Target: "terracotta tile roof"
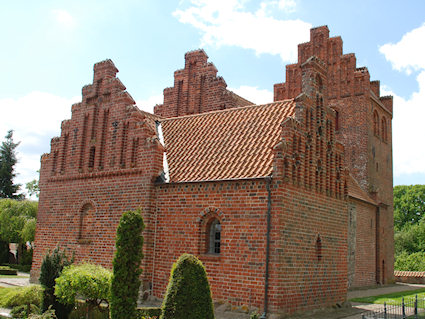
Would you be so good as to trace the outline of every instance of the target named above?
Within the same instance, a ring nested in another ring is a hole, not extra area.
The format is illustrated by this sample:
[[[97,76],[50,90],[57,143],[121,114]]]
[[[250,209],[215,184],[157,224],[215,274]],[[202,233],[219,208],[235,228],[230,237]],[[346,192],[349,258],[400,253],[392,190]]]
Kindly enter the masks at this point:
[[[425,272],[415,271],[394,271],[394,276],[397,277],[425,277]]]
[[[371,197],[369,195],[366,191],[364,191],[355,179],[350,173],[347,179],[348,189],[348,195],[353,198],[354,198],[370,203],[374,205],[375,205],[379,204]]]
[[[178,182],[235,179],[262,177],[272,174],[273,154],[273,148],[279,141],[281,134],[280,124],[288,117],[294,117],[295,101],[287,100],[263,105],[255,105],[161,120],[170,177],[170,182]]]

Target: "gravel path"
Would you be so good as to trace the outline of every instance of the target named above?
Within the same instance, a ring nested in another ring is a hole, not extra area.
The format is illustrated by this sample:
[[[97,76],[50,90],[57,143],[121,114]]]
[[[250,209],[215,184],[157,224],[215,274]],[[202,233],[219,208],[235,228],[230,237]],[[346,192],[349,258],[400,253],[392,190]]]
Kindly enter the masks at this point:
[[[29,274],[27,273],[22,273],[18,272],[18,276],[16,277],[0,277],[0,287],[8,287],[25,286],[29,285]]]

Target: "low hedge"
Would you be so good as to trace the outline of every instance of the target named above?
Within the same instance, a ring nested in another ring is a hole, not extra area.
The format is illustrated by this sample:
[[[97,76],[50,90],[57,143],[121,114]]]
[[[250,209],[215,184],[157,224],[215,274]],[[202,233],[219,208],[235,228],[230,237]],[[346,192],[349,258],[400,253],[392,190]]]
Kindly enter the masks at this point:
[[[142,319],[147,316],[152,317],[159,317],[161,314],[161,307],[139,307],[136,309],[137,313],[137,319]]]
[[[136,319],[140,319],[157,318],[161,315],[161,307],[138,307],[136,310],[137,315]],[[85,302],[81,300],[77,300],[76,306],[68,318],[73,319],[77,319],[84,317],[87,313],[87,306]],[[109,310],[105,307],[104,311],[99,311],[99,309],[95,308],[92,314],[94,319],[109,319]]]
[[[31,269],[31,265],[27,265],[11,264],[2,264],[2,266],[7,266],[18,271],[22,272],[29,273]]]
[[[7,266],[0,266],[0,275],[17,275],[17,270],[15,269],[13,269]]]

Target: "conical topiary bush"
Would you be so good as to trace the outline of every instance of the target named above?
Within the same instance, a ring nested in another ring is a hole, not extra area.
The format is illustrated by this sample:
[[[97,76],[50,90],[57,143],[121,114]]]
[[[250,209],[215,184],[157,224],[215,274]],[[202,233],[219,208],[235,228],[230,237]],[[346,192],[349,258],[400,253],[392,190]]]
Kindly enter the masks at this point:
[[[213,319],[214,315],[211,292],[205,269],[201,261],[194,256],[189,254],[183,254],[172,267],[171,273],[167,290],[162,307],[162,313],[159,319]]]

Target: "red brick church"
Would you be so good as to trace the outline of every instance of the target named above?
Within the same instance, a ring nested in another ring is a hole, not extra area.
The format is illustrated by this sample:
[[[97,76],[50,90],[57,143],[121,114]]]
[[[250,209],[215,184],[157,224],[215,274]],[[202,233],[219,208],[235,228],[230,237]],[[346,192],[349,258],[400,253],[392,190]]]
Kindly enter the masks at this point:
[[[277,313],[288,313],[333,305],[345,301],[348,288],[393,282],[392,121],[392,97],[380,96],[380,82],[371,80],[367,67],[357,67],[355,54],[343,54],[341,37],[329,37],[329,29],[325,26],[312,29],[310,42],[298,45],[298,63],[286,66],[286,82],[274,85],[274,102],[257,106],[227,89],[226,83],[202,49],[186,53],[184,68],[174,73],[174,86],[164,90],[164,104],[155,106],[154,115],[141,111],[116,75],[118,71],[111,59],[95,64],[93,83],[82,88],[82,102],[72,105],[72,118],[62,122],[61,136],[52,139],[50,153],[41,156],[40,193],[32,279],[37,280],[43,255],[58,244],[74,254],[77,262],[87,261],[111,268],[117,224],[123,211],[141,208],[146,226],[144,233],[143,290],[157,297],[163,297],[172,263],[183,253],[193,253],[201,259],[208,272],[214,298],[237,306],[246,305]]]

